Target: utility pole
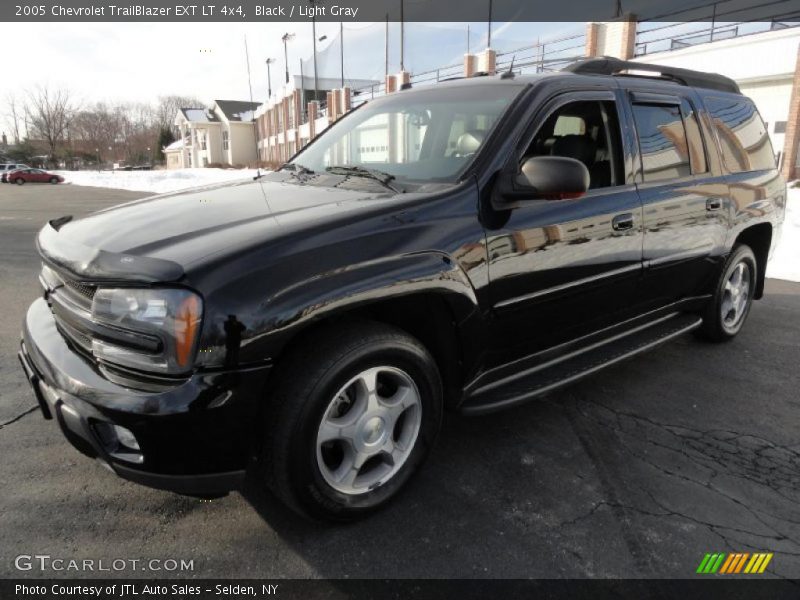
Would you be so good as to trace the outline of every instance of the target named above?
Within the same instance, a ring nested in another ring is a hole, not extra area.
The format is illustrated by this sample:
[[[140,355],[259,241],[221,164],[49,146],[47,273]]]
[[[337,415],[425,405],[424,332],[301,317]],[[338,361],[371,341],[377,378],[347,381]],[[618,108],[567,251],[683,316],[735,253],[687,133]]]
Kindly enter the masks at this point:
[[[400,70],[402,73],[405,69],[404,68],[404,0],[400,0]]]
[[[245,48],[246,60],[248,79],[249,92],[250,96],[250,101],[253,102],[252,83],[250,66],[249,57],[249,53],[246,35],[244,37],[244,44]]]
[[[491,44],[492,22],[492,0],[489,0],[489,6],[488,25],[487,44],[487,48],[491,48]]]
[[[388,39],[389,33],[389,16],[386,12],[385,31],[385,78],[388,77],[389,65],[389,43]]]
[[[266,59],[266,63],[268,72],[268,98],[267,100],[271,99],[272,94],[271,83],[271,70],[270,65],[275,62],[275,59],[271,58],[267,58],[269,59]]]
[[[314,77],[314,99],[317,100],[318,81],[317,64],[317,41],[315,23],[315,16],[312,16],[312,25],[313,47],[313,55]],[[314,3],[312,0],[309,0],[313,7]]]
[[[340,22],[340,52],[341,74],[341,87],[344,88],[344,58],[343,35],[343,22]]]

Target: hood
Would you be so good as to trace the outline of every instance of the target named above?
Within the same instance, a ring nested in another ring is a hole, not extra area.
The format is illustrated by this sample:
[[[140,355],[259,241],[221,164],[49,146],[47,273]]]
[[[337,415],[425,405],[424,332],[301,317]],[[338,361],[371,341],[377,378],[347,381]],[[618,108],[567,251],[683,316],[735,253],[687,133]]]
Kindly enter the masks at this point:
[[[184,268],[212,254],[270,240],[304,227],[311,227],[340,217],[344,214],[367,209],[391,199],[392,195],[376,187],[367,191],[270,181],[246,181],[241,183],[216,185],[142,199],[104,210],[75,221],[60,219],[45,226],[38,238],[40,254],[85,279],[135,279],[147,281],[173,281],[183,276]]]

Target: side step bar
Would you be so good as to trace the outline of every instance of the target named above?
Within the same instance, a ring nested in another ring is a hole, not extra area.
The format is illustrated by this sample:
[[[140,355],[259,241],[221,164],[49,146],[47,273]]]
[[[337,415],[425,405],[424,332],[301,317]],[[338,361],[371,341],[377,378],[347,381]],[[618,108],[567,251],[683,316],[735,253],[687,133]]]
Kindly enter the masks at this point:
[[[618,335],[563,356],[499,381],[490,383],[475,390],[465,398],[459,409],[462,413],[472,415],[483,414],[515,406],[559,388],[616,363],[641,353],[699,327],[703,320],[695,314],[675,313],[644,326],[636,328],[624,335]]]

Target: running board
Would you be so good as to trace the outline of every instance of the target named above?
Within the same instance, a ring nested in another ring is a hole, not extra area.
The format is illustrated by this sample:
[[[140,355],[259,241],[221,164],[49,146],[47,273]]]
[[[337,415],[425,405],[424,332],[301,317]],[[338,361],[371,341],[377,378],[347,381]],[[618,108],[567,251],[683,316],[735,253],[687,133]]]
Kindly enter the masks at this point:
[[[702,319],[695,314],[674,313],[647,325],[635,328],[626,335],[615,336],[496,382],[490,383],[475,390],[467,396],[459,408],[462,413],[471,415],[488,413],[518,405],[575,381],[616,363],[639,354],[701,326]]]

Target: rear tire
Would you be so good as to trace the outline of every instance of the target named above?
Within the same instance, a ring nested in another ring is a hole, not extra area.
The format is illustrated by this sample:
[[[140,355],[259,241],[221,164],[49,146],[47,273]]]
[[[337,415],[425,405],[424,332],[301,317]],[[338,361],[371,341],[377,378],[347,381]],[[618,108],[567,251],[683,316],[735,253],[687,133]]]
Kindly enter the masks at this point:
[[[325,328],[296,348],[282,361],[267,413],[266,440],[259,460],[268,485],[283,502],[303,516],[336,521],[354,520],[381,508],[397,495],[425,459],[437,437],[441,422],[443,405],[441,380],[433,358],[421,343],[400,329],[371,321],[354,321]]]
[[[49,180],[51,184],[55,184],[59,183],[59,181],[57,177],[53,177]]]
[[[742,244],[735,246],[725,264],[713,297],[704,310],[702,326],[697,331],[699,337],[712,342],[723,342],[732,340],[742,328],[751,308],[758,276],[757,263],[754,255],[749,246]]]

